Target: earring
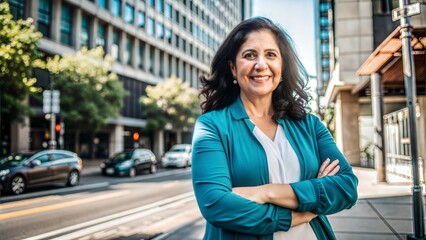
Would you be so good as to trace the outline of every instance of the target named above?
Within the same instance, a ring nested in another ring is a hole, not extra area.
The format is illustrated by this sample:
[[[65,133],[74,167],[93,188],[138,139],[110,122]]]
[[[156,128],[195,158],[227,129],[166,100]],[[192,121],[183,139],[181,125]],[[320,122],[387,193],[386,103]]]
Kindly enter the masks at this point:
[[[233,84],[237,84],[237,80],[235,78],[233,81]]]

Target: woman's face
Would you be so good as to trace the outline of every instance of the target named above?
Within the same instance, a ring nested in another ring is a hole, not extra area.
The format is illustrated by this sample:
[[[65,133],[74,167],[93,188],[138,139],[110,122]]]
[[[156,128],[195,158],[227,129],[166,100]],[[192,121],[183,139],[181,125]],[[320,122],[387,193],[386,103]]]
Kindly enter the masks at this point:
[[[231,70],[234,77],[237,80],[241,90],[240,94],[250,99],[255,98],[272,97],[272,93],[277,87],[280,81],[282,68],[282,57],[280,53],[278,45],[271,31],[269,30],[261,30],[249,33],[246,40],[240,48],[237,54],[235,64],[230,63]]]

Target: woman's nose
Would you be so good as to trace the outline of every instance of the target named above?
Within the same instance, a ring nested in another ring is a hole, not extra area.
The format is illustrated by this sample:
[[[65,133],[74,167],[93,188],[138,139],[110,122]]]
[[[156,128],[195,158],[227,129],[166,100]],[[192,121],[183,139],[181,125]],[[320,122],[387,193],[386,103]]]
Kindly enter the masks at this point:
[[[257,71],[261,71],[266,69],[267,67],[267,65],[265,61],[262,57],[259,57],[257,60],[256,65],[255,63],[255,68]]]

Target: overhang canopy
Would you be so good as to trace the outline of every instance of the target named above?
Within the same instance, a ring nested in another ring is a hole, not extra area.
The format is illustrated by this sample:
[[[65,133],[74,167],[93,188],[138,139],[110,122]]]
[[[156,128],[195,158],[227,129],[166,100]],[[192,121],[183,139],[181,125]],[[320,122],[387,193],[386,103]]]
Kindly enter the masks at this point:
[[[404,79],[402,57],[402,42],[400,38],[400,27],[398,27],[383,41],[367,59],[356,72],[359,75],[370,75],[374,73],[381,73],[384,87],[395,88],[404,88]],[[413,37],[411,42],[414,59],[415,73],[418,87],[426,87],[425,67],[426,63],[426,28],[416,28],[412,30]],[[355,86],[352,92],[355,93],[369,86],[370,79],[366,79]]]

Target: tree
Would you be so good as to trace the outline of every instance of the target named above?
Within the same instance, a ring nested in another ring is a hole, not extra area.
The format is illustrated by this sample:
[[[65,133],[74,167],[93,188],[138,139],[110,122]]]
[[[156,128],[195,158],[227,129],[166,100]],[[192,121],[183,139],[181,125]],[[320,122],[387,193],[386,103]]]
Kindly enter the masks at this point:
[[[40,67],[45,68],[51,73],[55,88],[60,91],[61,96],[60,100],[61,116],[67,128],[75,130],[75,151],[79,153],[79,136],[81,131],[89,132],[93,134],[106,124],[107,120],[118,116],[123,104],[123,99],[127,94],[116,74],[109,72],[113,62],[111,58],[107,55],[105,57],[102,47],[98,47],[90,50],[83,48],[74,55],[65,55],[61,57],[57,55],[49,59],[45,65],[41,64]]]
[[[180,130],[187,128],[192,128],[196,119],[200,114],[199,100],[197,96],[198,95],[197,91],[189,86],[187,82],[183,83],[179,78],[171,77],[164,82],[160,83],[155,86],[148,86],[146,89],[147,95],[141,98],[141,102],[144,109],[144,117],[146,118],[147,122],[146,128],[159,130],[164,129],[167,123],[170,123],[175,129]]]
[[[34,86],[36,79],[32,77],[33,62],[42,55],[37,51],[38,43],[43,34],[35,31],[32,19],[22,20],[23,19],[15,20],[13,19],[7,2],[0,2],[0,107],[1,121],[5,120],[9,122],[16,120],[22,121],[24,117],[31,113],[31,108],[24,101],[30,93],[37,91]]]

